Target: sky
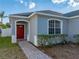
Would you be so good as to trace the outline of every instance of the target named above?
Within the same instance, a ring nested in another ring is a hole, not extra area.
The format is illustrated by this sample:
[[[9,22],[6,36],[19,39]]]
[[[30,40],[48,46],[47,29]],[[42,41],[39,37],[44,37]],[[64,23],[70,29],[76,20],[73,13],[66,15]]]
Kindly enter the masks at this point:
[[[65,13],[71,12],[72,11],[79,10],[79,0],[0,0],[0,12],[3,11],[5,11],[5,15],[7,15],[7,16],[11,14],[21,13],[34,11],[43,10],[50,10],[59,12],[64,14]],[[3,21],[3,23],[9,22],[9,19],[8,18],[4,18]]]

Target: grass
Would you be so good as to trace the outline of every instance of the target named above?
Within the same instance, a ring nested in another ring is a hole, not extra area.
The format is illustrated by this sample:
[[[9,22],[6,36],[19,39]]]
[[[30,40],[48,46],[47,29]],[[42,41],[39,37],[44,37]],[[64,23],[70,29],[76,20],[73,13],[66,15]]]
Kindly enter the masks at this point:
[[[19,46],[17,45],[19,44],[12,44],[11,41],[11,37],[0,37],[0,59],[27,59],[27,58],[21,50]]]
[[[11,37],[0,37],[0,48],[8,48],[13,47],[17,47],[17,44],[12,44],[11,41]]]

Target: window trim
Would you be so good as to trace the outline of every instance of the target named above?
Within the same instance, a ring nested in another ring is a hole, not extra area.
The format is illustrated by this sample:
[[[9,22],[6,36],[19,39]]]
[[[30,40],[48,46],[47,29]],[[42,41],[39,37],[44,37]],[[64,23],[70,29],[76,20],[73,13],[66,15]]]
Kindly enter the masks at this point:
[[[59,34],[63,34],[63,21],[59,19],[53,18],[49,19],[48,18],[47,25],[47,34],[49,34],[49,21],[51,20],[55,20],[60,21],[60,25],[61,33]]]

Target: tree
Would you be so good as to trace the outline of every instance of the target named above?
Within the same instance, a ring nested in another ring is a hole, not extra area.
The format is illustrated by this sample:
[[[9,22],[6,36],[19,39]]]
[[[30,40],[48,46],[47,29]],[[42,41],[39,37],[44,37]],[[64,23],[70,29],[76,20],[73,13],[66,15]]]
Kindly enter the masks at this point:
[[[6,25],[9,29],[11,27],[10,24],[11,23],[6,23]]]
[[[1,21],[0,24],[0,28],[2,28],[3,20],[3,18],[8,17],[3,15],[6,13],[3,11],[1,12],[0,13],[0,17]]]
[[[3,11],[1,12],[0,12],[1,24],[3,22],[3,18],[8,17],[4,15],[6,13]]]
[[[1,22],[2,23],[4,16],[4,12],[3,10],[0,14]]]

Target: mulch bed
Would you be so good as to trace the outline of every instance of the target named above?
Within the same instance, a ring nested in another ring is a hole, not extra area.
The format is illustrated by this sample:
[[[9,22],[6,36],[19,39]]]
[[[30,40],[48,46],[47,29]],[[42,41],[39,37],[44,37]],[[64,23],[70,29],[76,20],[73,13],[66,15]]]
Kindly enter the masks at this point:
[[[55,59],[79,59],[79,45],[77,44],[66,44],[64,45],[57,45],[50,47],[44,47],[46,48],[42,47],[39,47],[39,48],[41,51]]]

